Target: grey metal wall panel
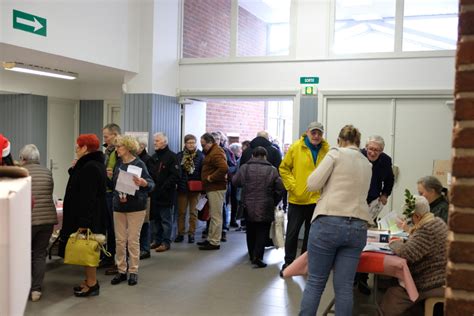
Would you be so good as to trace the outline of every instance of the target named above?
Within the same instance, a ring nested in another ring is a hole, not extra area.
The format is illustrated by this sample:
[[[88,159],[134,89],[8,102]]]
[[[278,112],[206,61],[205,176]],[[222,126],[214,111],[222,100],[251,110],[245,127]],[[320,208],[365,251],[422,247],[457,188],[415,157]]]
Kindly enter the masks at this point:
[[[318,120],[318,100],[317,96],[301,96],[300,101],[300,116],[299,121],[300,131],[300,135],[305,132],[309,123],[313,122]]]
[[[79,130],[80,134],[96,134],[102,140],[103,117],[104,109],[104,100],[80,100],[80,113]]]
[[[177,152],[181,150],[180,146],[181,142],[180,140],[181,134],[181,109],[177,97],[173,97],[161,95],[154,95],[153,103],[152,122],[152,127],[153,133],[160,132],[164,132],[168,137],[169,147],[172,151]]]
[[[20,94],[13,94],[11,95],[0,95],[0,133],[4,134],[11,141],[11,151],[14,159],[18,159],[19,150],[25,145],[32,143],[36,145],[40,152],[42,165],[46,165],[47,120],[47,97],[43,96]]]

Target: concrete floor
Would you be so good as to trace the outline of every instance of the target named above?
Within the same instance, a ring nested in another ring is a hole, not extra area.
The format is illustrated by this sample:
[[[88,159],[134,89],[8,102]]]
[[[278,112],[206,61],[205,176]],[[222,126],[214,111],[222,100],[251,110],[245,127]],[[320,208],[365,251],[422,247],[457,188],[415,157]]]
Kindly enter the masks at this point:
[[[48,270],[45,276],[42,299],[37,302],[28,302],[24,315],[66,315],[70,316],[81,315],[260,315],[297,315],[305,282],[304,277],[296,277],[284,280],[279,277],[279,269],[283,261],[284,250],[268,249],[265,254],[265,261],[269,264],[265,269],[254,269],[248,260],[244,233],[232,231],[228,234],[228,242],[222,243],[220,251],[200,251],[196,245],[184,243],[179,244],[173,243],[170,251],[163,253],[152,252],[152,258],[141,261],[140,265],[138,285],[131,287],[125,282],[114,286],[110,284],[111,276],[105,276],[103,268],[98,270],[98,277],[101,287],[99,296],[87,298],[78,298],[73,296],[72,287],[83,279],[83,272],[80,267],[63,265],[60,259],[54,259],[48,262]],[[332,281],[331,277],[322,298],[319,315],[323,312],[333,295]],[[355,315],[371,315],[359,312],[355,308]],[[356,294],[355,301],[368,300],[364,297],[358,299]]]

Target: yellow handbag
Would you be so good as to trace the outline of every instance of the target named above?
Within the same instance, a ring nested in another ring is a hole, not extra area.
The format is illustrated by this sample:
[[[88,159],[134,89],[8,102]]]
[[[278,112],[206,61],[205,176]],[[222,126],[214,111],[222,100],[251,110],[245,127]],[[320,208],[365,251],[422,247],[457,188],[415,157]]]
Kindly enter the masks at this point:
[[[92,267],[96,267],[99,265],[100,257],[100,251],[102,250],[108,256],[112,255],[106,251],[102,244],[97,241],[96,237],[100,236],[92,233],[88,228],[86,234],[78,232],[71,234],[66,245],[64,263],[67,264],[78,265]]]

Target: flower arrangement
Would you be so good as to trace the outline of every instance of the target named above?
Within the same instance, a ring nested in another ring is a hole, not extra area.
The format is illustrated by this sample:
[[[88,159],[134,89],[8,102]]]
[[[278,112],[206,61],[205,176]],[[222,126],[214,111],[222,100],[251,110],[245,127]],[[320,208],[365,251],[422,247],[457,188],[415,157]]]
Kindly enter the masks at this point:
[[[407,218],[411,218],[415,210],[415,206],[416,200],[415,198],[408,189],[405,189],[405,193],[404,194],[405,198],[405,202],[403,214]]]

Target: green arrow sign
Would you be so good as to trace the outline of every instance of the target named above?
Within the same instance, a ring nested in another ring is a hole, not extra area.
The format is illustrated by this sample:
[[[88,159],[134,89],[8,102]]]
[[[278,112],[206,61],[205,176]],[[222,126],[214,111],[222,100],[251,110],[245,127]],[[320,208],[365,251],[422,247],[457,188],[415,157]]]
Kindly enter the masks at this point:
[[[319,77],[300,77],[300,84],[318,84],[319,82]]]
[[[47,36],[47,19],[37,16],[24,12],[16,10],[13,10],[13,28],[21,30],[42,36]]]

